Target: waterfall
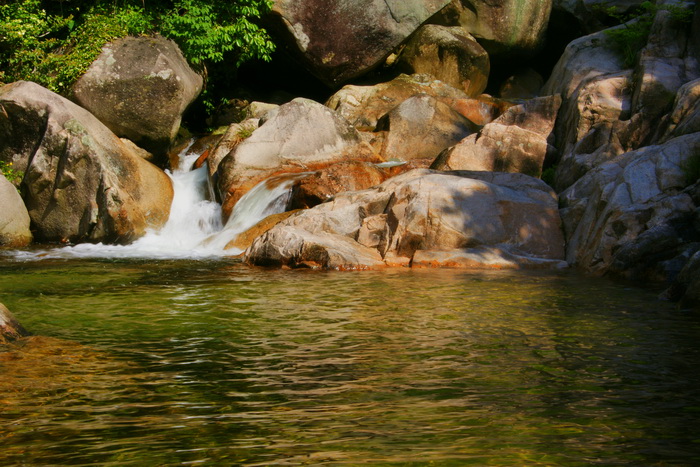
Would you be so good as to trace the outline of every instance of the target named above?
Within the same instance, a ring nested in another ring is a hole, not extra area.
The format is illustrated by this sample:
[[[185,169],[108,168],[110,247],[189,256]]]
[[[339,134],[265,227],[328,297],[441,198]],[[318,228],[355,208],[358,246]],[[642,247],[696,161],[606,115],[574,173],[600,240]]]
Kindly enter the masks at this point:
[[[172,179],[174,194],[168,221],[161,229],[148,231],[143,237],[128,245],[80,244],[51,250],[33,251],[15,251],[16,259],[30,259],[78,257],[85,258],[151,258],[162,259],[219,257],[239,255],[242,250],[226,249],[228,243],[269,215],[284,212],[291,196],[292,187],[296,181],[308,176],[311,172],[287,174],[272,177],[258,184],[243,196],[235,206],[227,223],[223,226],[221,206],[211,199],[212,188],[209,181],[207,165],[191,170],[199,154],[189,152],[189,147],[179,155],[179,167],[171,173],[166,171]]]

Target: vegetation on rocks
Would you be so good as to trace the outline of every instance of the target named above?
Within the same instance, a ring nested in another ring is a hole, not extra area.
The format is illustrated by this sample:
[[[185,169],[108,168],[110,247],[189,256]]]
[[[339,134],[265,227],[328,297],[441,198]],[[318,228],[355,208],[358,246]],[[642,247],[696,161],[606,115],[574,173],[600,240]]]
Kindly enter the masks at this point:
[[[238,0],[226,2],[213,2],[205,0],[101,1],[74,0],[58,2],[46,0],[15,0],[0,3],[0,83],[28,79],[64,96],[78,77],[83,74],[100,53],[103,45],[112,40],[129,35],[160,34],[175,41],[191,64],[202,67],[208,64],[226,62],[237,66],[252,58],[269,60],[274,46],[266,31],[256,24],[256,20],[271,8],[272,0]]]
[[[8,162],[0,161],[0,171],[5,178],[10,182],[16,185],[20,182],[23,177],[23,172],[13,169],[13,162]]]

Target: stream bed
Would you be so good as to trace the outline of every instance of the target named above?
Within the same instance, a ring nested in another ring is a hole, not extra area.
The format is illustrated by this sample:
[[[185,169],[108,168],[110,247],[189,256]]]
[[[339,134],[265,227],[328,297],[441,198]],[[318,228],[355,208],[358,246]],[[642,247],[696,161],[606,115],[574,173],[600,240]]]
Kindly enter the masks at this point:
[[[0,299],[35,336],[14,347],[0,349],[0,465],[142,466],[159,465],[569,465],[700,465],[700,316],[656,299],[657,292],[567,272],[475,272],[449,270],[392,270],[373,272],[252,269],[233,259],[174,260],[74,258],[21,259],[0,255]]]

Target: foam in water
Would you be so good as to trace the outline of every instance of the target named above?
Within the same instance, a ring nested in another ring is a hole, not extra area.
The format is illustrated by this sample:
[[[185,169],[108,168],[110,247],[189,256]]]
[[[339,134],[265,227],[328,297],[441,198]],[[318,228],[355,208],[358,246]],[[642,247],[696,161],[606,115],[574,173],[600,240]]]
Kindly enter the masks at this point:
[[[41,251],[16,251],[11,253],[16,259],[25,260],[78,257],[83,258],[151,258],[160,259],[221,257],[239,255],[243,250],[225,249],[228,243],[269,215],[285,211],[294,183],[310,173],[287,174],[270,178],[257,185],[242,197],[236,205],[226,225],[222,224],[221,205],[209,199],[210,188],[206,164],[196,170],[190,170],[200,154],[190,153],[187,148],[181,153],[179,168],[169,175],[173,181],[174,194],[169,219],[161,229],[149,231],[143,237],[128,245],[82,244]]]

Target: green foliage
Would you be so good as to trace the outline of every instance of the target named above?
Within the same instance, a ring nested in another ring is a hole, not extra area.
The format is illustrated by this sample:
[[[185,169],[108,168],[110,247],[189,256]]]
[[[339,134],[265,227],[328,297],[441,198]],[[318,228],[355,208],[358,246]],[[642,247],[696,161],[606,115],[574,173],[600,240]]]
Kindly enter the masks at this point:
[[[15,170],[12,166],[12,162],[8,162],[0,161],[0,171],[5,178],[13,184],[17,186],[22,180],[24,175],[23,172]]]
[[[114,0],[60,2],[60,8],[51,0],[11,0],[0,5],[0,82],[31,80],[61,94],[67,94],[74,81],[83,74],[100,53],[103,46],[108,42],[123,36],[158,33],[174,40],[180,47],[189,62],[196,65],[229,61],[237,66],[253,58],[269,60],[274,46],[265,30],[253,22],[272,7],[272,0],[239,0],[224,2],[201,0],[156,0],[152,1]]]
[[[622,24],[621,28],[609,29],[605,30],[605,34],[611,39],[626,67],[633,67],[640,50],[645,46],[656,14],[662,10],[669,11],[673,20],[683,23],[688,23],[692,20],[693,10],[674,5],[658,6],[650,1],[646,1],[641,3],[637,10],[630,14],[622,14],[615,6],[599,6],[597,10]]]

